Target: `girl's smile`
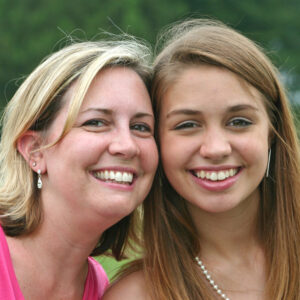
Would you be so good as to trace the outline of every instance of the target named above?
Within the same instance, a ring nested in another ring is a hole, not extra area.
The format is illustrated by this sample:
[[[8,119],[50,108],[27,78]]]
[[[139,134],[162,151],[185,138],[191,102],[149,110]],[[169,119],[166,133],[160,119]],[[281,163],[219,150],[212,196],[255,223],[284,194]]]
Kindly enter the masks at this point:
[[[191,67],[186,67],[169,86],[166,92],[162,97],[160,111],[160,138],[162,162],[167,178],[181,196],[188,201],[188,205],[212,212],[220,212],[240,207],[243,202],[254,198],[258,202],[257,189],[265,173],[267,163],[269,143],[269,123],[262,97],[259,92],[232,73],[224,69],[211,66],[202,65]]]

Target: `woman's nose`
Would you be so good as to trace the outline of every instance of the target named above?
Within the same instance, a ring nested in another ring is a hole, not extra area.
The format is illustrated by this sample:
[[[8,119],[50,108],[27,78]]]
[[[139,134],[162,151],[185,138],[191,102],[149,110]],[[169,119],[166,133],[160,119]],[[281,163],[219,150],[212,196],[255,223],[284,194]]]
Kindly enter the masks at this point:
[[[129,128],[127,129],[124,128],[116,131],[112,140],[109,146],[109,151],[111,155],[116,155],[129,159],[139,155],[140,151],[139,147],[136,141]]]

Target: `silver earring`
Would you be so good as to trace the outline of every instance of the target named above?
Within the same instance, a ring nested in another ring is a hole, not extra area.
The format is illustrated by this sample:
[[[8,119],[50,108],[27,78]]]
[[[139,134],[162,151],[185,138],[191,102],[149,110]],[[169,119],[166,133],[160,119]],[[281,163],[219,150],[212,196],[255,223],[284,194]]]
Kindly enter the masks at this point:
[[[37,163],[36,165],[36,162],[33,162],[32,165],[32,167],[36,167]]]
[[[41,171],[39,168],[37,172],[38,173],[37,188],[40,189],[42,188],[42,182],[41,175]]]
[[[269,149],[268,160],[266,172],[266,178],[270,177],[269,176],[270,161],[271,159],[271,148]]]

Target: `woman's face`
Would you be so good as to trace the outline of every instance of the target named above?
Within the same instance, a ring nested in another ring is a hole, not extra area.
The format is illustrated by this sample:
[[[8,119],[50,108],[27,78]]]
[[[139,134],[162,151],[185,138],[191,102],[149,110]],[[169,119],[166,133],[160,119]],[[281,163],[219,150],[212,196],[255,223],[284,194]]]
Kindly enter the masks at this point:
[[[114,223],[130,213],[143,201],[150,189],[157,165],[158,155],[155,141],[153,136],[154,120],[151,103],[146,87],[140,77],[132,69],[121,67],[116,67],[103,70],[95,77],[88,91],[73,127],[59,143],[52,147],[44,150],[44,158],[46,172],[43,176],[43,196],[54,202],[53,209],[57,209],[69,207],[70,215],[86,217],[104,220],[110,225]],[[67,116],[68,104],[74,90],[73,85],[64,96],[66,103],[49,129],[46,143],[54,142],[62,131]]]
[[[162,97],[159,128],[162,162],[167,177],[173,187],[181,196],[187,200],[190,210],[198,209],[212,213],[228,211],[240,207],[246,207],[255,200],[259,200],[258,186],[265,174],[268,157],[269,123],[267,113],[260,95],[257,90],[247,84],[232,73],[224,69],[211,66],[201,66],[187,67],[179,76]]]

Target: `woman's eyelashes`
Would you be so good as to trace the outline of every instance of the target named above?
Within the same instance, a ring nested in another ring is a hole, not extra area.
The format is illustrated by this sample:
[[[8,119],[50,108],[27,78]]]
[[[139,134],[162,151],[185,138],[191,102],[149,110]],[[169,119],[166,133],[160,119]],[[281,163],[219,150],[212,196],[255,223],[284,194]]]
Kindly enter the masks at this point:
[[[102,126],[106,125],[107,122],[103,120],[99,119],[90,119],[92,120],[85,121],[83,124],[83,126],[99,127],[104,127]]]
[[[114,122],[102,119],[91,119],[86,121],[81,125],[84,127],[93,131],[101,130],[105,130],[112,126],[113,126]],[[129,125],[129,129],[135,133],[133,134],[136,134],[144,136],[153,135],[153,126],[147,123],[143,122],[135,122],[130,124]]]
[[[150,125],[146,123],[140,122],[136,123],[134,123],[130,125],[130,130],[134,131],[135,133],[140,135],[145,136],[153,135],[153,126]]]

